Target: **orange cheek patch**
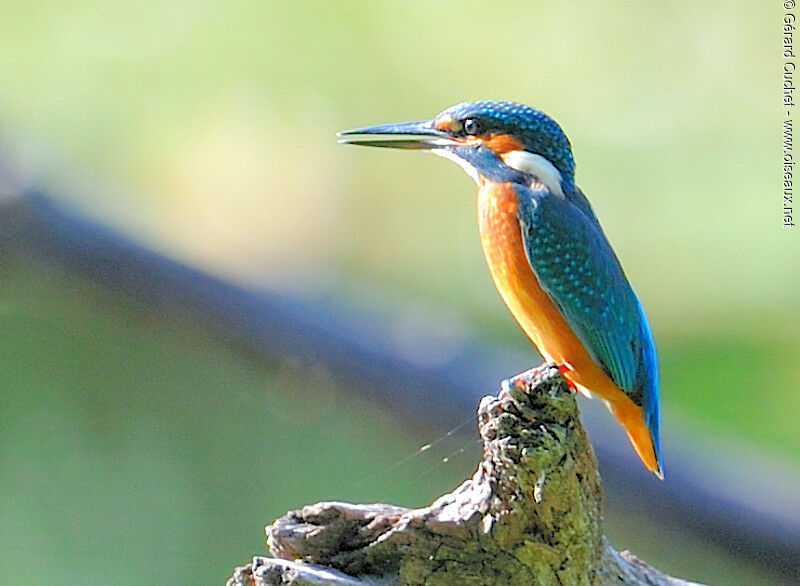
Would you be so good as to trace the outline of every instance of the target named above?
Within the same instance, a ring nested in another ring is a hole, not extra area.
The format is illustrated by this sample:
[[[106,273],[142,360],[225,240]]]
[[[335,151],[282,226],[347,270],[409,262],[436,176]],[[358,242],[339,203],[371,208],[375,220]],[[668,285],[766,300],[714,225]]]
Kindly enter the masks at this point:
[[[503,133],[497,133],[491,135],[483,141],[485,145],[499,155],[505,154],[509,152],[522,149],[523,145],[519,140],[509,134]]]

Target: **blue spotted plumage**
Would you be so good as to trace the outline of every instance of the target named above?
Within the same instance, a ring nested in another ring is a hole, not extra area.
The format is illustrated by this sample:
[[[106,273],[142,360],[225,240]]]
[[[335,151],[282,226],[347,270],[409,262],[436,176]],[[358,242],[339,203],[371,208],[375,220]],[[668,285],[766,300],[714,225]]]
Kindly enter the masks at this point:
[[[548,293],[586,349],[621,389],[640,407],[644,404],[646,381],[650,378],[646,368],[645,354],[653,344],[648,328],[642,327],[639,303],[627,280],[616,256],[597,223],[566,199],[553,197],[546,190],[534,190],[522,185],[514,185],[520,201],[519,215],[526,255],[543,289]]]
[[[488,132],[500,131],[512,134],[523,139],[527,147],[545,157],[557,167],[563,176],[571,178],[574,173],[574,162],[569,141],[565,133],[554,120],[542,112],[524,104],[507,101],[485,100],[457,104],[443,111],[440,115],[449,115],[457,119],[478,118],[484,122],[483,129]]]

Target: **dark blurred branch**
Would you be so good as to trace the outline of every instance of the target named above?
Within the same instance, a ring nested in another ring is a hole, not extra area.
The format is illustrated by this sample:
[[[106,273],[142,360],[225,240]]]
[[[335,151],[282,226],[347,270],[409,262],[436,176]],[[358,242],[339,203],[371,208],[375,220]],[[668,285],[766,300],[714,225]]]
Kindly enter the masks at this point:
[[[430,506],[419,510],[380,504],[317,503],[286,514],[266,528],[271,558],[256,557],[250,564],[237,569],[228,586],[274,584],[434,584],[483,585],[532,584],[537,585],[574,584],[687,585],[685,581],[667,576],[627,552],[618,553],[601,533],[601,486],[594,455],[578,416],[576,400],[555,367],[526,373],[520,386],[505,384],[500,396],[483,397],[478,410],[480,435],[483,443],[483,457],[474,475],[451,493],[442,496]]]

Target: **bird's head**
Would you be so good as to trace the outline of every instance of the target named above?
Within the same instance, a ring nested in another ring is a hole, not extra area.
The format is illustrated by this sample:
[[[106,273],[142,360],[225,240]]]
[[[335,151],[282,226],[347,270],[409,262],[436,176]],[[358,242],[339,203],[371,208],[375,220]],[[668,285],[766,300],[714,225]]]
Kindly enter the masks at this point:
[[[495,181],[537,181],[556,193],[563,193],[564,188],[571,188],[574,180],[574,163],[568,139],[557,123],[543,112],[519,103],[506,101],[462,102],[445,110],[432,119],[422,121],[380,125],[339,132],[340,142],[357,145],[426,150],[456,161],[477,181],[482,177]]]

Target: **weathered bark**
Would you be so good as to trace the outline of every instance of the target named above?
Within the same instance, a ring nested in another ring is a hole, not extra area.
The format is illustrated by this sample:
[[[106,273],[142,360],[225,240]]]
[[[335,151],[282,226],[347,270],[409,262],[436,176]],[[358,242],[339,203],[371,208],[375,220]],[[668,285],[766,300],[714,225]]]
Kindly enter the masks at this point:
[[[587,584],[686,585],[691,583],[667,576],[627,552],[617,552],[601,533],[601,486],[594,455],[580,422],[575,398],[556,368],[548,366],[505,382],[500,396],[483,397],[478,410],[480,435],[483,442],[483,457],[473,477],[426,508],[412,509],[382,504],[357,505],[324,501],[286,514],[266,528],[270,558],[255,557],[251,564],[237,568],[228,585],[293,584],[329,584],[348,586],[372,584],[513,585]]]

